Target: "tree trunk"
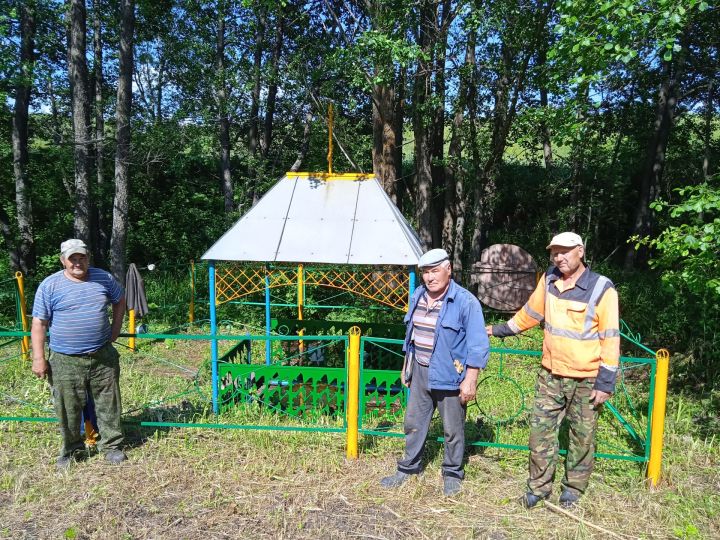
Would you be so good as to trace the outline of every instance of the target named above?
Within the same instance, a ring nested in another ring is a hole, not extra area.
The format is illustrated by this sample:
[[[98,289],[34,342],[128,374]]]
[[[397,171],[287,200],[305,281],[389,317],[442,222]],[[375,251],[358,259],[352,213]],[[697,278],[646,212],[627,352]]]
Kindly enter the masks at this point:
[[[102,267],[106,267],[107,253],[109,248],[108,213],[108,205],[106,205],[106,195],[109,195],[104,173],[104,131],[103,66],[101,13],[101,0],[93,0],[93,35],[94,63],[93,61],[95,96],[95,132],[97,197],[96,208],[96,241],[94,245],[94,254],[95,264]]]
[[[474,62],[473,65],[468,90],[468,118],[471,167],[469,177],[472,181],[467,184],[471,185],[474,181],[475,185],[473,192],[474,201],[477,202],[479,198],[479,173],[481,169],[479,138],[477,130],[478,124],[478,82],[477,66]],[[463,253],[459,255],[456,253],[455,269],[461,271],[460,261],[464,266],[468,261],[464,251],[465,243],[465,223],[462,223],[463,227],[461,230],[459,221],[456,225],[456,234],[462,238]],[[465,206],[465,211],[463,214],[467,221],[467,204],[463,202]],[[473,217],[477,218],[476,208],[473,207]],[[471,257],[472,255],[472,243],[471,245]],[[467,199],[467,195],[463,200]]]
[[[75,183],[75,200],[74,235],[92,246],[91,223],[91,206],[89,188],[89,121],[88,72],[86,56],[86,10],[84,0],[71,0],[70,7],[70,38],[69,61],[69,74],[72,93],[72,109],[74,140]]]
[[[20,21],[21,43],[20,51],[21,79],[15,88],[15,99],[12,129],[13,168],[15,180],[16,210],[19,238],[17,266],[26,275],[33,270],[35,265],[35,255],[33,231],[33,221],[30,186],[30,179],[28,175],[28,118],[33,76],[35,20],[34,8],[30,5],[24,3],[20,8]]]
[[[435,27],[433,32],[434,72],[434,103],[436,104],[434,108],[431,129],[431,149],[432,199],[432,227],[433,247],[444,247],[451,250],[451,246],[443,244],[443,224],[446,218],[445,214],[454,210],[445,206],[447,188],[445,174],[446,170],[444,150],[445,122],[445,104],[446,86],[445,81],[447,40],[449,26],[454,17],[450,0],[443,0],[440,19],[435,18]],[[449,196],[451,200],[455,197],[452,188]]]
[[[403,173],[403,130],[405,111],[405,90],[407,67],[400,67],[397,80],[395,98],[393,118],[393,131],[395,135],[395,154],[394,158],[396,187],[395,189],[396,197],[395,204],[402,213],[405,198],[409,193],[408,182]]]
[[[312,114],[309,107],[305,117],[305,123],[302,143],[298,151],[296,160],[291,167],[289,171],[295,172],[299,171],[307,156],[309,147],[312,119]]]
[[[2,204],[0,204],[0,233],[5,243],[9,257],[10,269],[14,272],[20,270],[20,266],[18,252],[16,246],[15,239],[10,222],[10,218]]]
[[[489,209],[496,190],[495,184],[497,170],[502,160],[511,119],[509,99],[512,82],[512,65],[514,60],[510,49],[506,43],[502,43],[500,71],[495,87],[490,154],[476,183],[474,194],[474,225],[471,243],[471,257],[473,261],[479,261],[482,249],[485,221],[489,220]]]
[[[272,133],[277,94],[278,90],[278,81],[279,65],[282,51],[284,36],[284,19],[281,13],[277,17],[275,41],[270,63],[270,67],[268,93],[264,124],[264,129],[263,138],[261,142],[261,151],[264,157],[268,156],[272,139]]]
[[[163,122],[163,111],[162,107],[164,84],[164,77],[166,60],[165,59],[164,51],[160,51],[160,56],[158,64],[157,82],[156,91],[156,104],[155,121],[157,125]]]
[[[589,84],[586,81],[579,86],[577,93],[577,104],[576,121],[579,126],[581,126],[580,130],[576,135],[573,143],[571,165],[571,197],[569,223],[572,230],[579,230],[582,211],[581,210],[581,202],[582,174],[585,168],[585,149],[587,142],[583,129],[587,121],[587,110],[589,95]]]
[[[554,168],[553,155],[550,129],[548,123],[544,118],[549,113],[548,104],[548,94],[546,78],[547,47],[550,43],[546,42],[541,44],[538,54],[538,62],[542,78],[539,86],[540,104],[542,111],[543,119],[540,123],[540,135],[542,143],[545,168],[548,174],[551,175]],[[545,39],[550,40],[548,32],[545,32]]]
[[[226,214],[233,212],[234,208],[234,190],[231,172],[231,162],[230,121],[228,107],[228,92],[225,73],[225,14],[224,3],[219,9],[217,26],[216,45],[216,89],[215,94],[218,113],[218,127],[219,131],[221,186],[224,203],[224,210]]]
[[[257,9],[256,31],[254,38],[255,46],[253,56],[253,85],[251,93],[251,101],[249,122],[248,145],[248,164],[247,173],[248,179],[251,184],[250,193],[252,198],[253,206],[259,199],[257,180],[257,171],[255,165],[255,159],[256,153],[259,143],[259,134],[258,130],[261,86],[261,76],[262,60],[264,49],[264,36],[267,23],[264,7],[260,6]]]
[[[134,30],[134,0],[121,0],[121,18],[120,41],[119,70],[117,96],[116,125],[115,190],[111,244],[111,269],[113,274],[122,284],[125,280],[125,271],[126,243],[128,223],[129,195],[129,175],[131,132],[130,127],[132,96],[133,52]]]
[[[374,174],[392,201],[397,202],[396,183],[396,167],[395,163],[396,153],[396,141],[395,124],[393,116],[395,103],[394,89],[388,84],[377,84],[373,86],[372,107],[373,133],[373,145],[372,154]]]
[[[663,61],[664,78],[659,89],[653,132],[650,138],[646,153],[645,165],[637,179],[638,195],[631,234],[643,237],[650,233],[650,203],[656,199],[658,195],[665,163],[665,156],[672,127],[679,94],[679,90],[683,73],[685,55],[682,51],[670,61]],[[644,260],[646,254],[644,250],[638,254],[633,244],[629,244],[625,256],[625,268],[630,269],[634,267],[638,259]]]
[[[424,110],[431,91],[431,81],[432,65],[424,58],[429,58],[433,46],[432,39],[436,17],[432,0],[424,0],[420,9],[420,19],[417,43],[426,55],[418,60],[414,83],[413,126],[415,142],[414,152],[415,156],[415,180],[417,192],[416,201],[416,211],[418,218],[418,234],[423,249],[429,249],[433,246],[432,231],[432,203],[431,196],[432,184],[430,139],[426,115]]]
[[[703,132],[704,142],[704,151],[702,167],[703,177],[703,182],[708,182],[712,175],[710,171],[710,161],[712,153],[712,122],[714,115],[714,98],[715,82],[712,78],[708,78],[708,87],[705,108],[705,124]]]
[[[444,244],[450,250],[454,272],[462,272],[462,258],[464,235],[465,215],[466,209],[464,184],[467,171],[462,163],[464,111],[468,103],[475,65],[476,31],[471,28],[467,37],[465,63],[466,70],[461,72],[458,93],[458,97],[452,127],[451,139],[448,151],[450,165],[447,172],[446,199],[446,210],[443,231]]]

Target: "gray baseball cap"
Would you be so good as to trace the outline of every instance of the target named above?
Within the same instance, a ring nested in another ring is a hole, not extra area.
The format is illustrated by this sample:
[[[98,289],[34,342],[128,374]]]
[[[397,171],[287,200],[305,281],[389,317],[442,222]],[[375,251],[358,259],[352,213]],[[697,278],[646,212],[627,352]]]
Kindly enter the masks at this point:
[[[425,253],[419,258],[418,265],[420,269],[428,267],[432,267],[436,266],[449,259],[448,253],[443,249],[431,249]]]
[[[78,239],[68,239],[62,243],[60,249],[61,253],[61,257],[65,259],[74,254],[78,253],[87,255],[87,246],[82,240]]]
[[[573,232],[563,232],[554,236],[551,241],[548,245],[546,249],[550,249],[554,246],[572,248],[578,246],[584,246],[582,239],[579,235]]]

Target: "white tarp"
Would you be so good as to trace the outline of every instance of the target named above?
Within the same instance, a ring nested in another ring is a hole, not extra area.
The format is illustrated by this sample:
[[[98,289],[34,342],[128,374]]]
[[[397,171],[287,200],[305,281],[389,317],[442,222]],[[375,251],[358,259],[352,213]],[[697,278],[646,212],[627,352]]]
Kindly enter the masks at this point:
[[[233,225],[201,258],[208,260],[386,265],[415,265],[422,251],[416,234],[389,198],[373,175],[348,174],[342,175],[327,175],[307,173],[289,173],[271,188],[259,202]]]

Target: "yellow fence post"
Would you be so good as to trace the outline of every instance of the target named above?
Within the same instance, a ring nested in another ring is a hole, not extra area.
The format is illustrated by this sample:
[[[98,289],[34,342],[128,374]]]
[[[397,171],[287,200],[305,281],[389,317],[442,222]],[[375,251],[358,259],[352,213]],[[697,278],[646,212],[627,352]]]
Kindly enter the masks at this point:
[[[659,349],[656,354],[656,372],[651,427],[650,455],[647,472],[647,476],[651,487],[655,487],[659,483],[661,472],[661,468],[666,404],[669,363],[669,353],[667,349]]]
[[[334,121],[333,106],[332,102],[328,104],[328,132],[329,136],[328,143],[328,152],[327,156],[328,168],[328,174],[332,174],[333,148],[333,123]]]
[[[304,312],[304,265],[299,263],[297,273],[297,304],[298,320],[302,321]],[[304,353],[305,348],[303,340],[299,340],[299,349],[300,353]],[[304,335],[304,330],[301,328],[298,333],[300,336]]]
[[[24,290],[24,280],[22,272],[18,271],[15,275],[17,282],[19,298],[20,314],[23,332],[29,332],[29,325],[27,316],[26,301]],[[30,338],[27,336],[23,336],[21,342],[21,354],[23,360],[30,360]]]
[[[135,309],[129,309],[128,312],[129,319],[128,328],[128,332],[131,334],[135,334],[136,330],[135,325]],[[135,351],[135,338],[130,336],[128,343],[130,350]]]
[[[352,326],[349,331],[349,345],[348,356],[346,406],[346,422],[347,426],[346,449],[346,457],[349,459],[358,459],[358,428],[359,394],[360,342],[361,329],[357,326]]]
[[[191,293],[188,316],[190,324],[194,322],[194,309],[195,287],[195,272],[194,261],[190,261],[190,272],[191,276],[190,285]]]

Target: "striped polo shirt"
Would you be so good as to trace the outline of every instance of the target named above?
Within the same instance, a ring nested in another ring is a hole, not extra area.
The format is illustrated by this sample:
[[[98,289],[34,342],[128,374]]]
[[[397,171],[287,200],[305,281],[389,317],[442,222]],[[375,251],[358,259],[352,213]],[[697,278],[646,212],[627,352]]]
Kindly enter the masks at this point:
[[[107,271],[89,267],[87,281],[77,282],[67,278],[62,270],[46,278],[40,285],[35,295],[32,316],[49,322],[50,332],[49,348],[53,351],[65,354],[85,354],[99,349],[110,340],[111,330],[108,314],[108,305],[118,303],[123,297],[123,288]]]
[[[429,366],[431,356],[434,348],[436,324],[442,307],[445,295],[440,299],[433,301],[428,298],[427,293],[424,293],[419,299],[412,318],[413,326],[413,332],[412,337],[415,348],[415,356],[416,360],[420,365]]]

